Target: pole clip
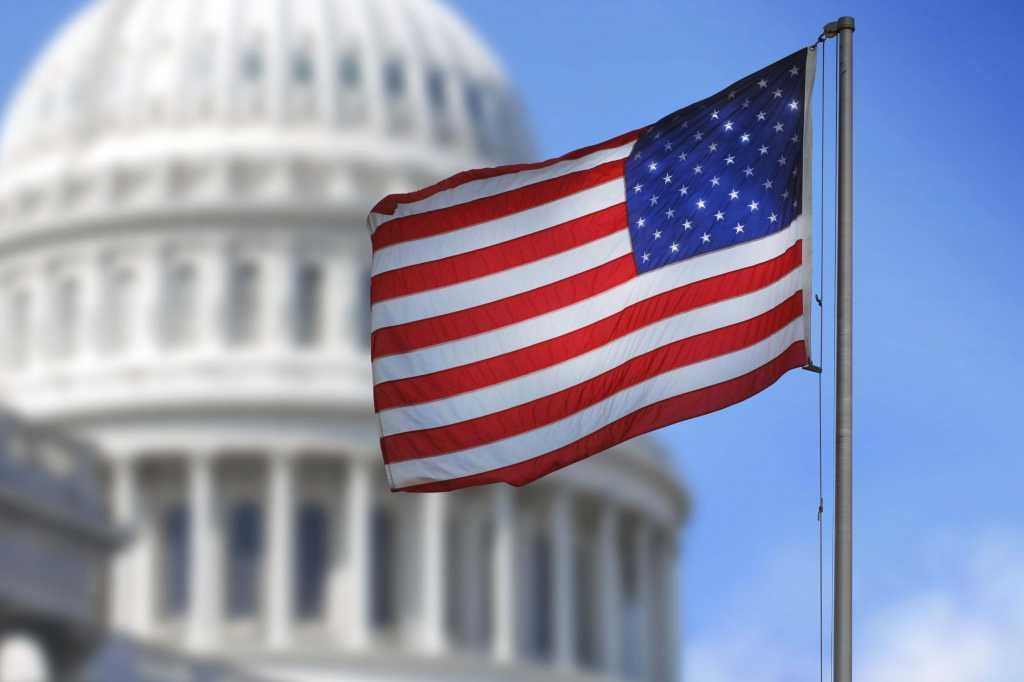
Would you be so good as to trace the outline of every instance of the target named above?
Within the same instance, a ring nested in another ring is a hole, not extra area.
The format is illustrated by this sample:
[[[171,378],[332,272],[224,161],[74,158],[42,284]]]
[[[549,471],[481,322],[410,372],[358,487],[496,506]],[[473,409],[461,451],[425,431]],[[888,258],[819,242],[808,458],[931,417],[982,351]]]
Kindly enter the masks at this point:
[[[807,364],[802,367],[803,370],[818,374],[822,374],[822,368],[816,365],[812,362],[808,362]]]

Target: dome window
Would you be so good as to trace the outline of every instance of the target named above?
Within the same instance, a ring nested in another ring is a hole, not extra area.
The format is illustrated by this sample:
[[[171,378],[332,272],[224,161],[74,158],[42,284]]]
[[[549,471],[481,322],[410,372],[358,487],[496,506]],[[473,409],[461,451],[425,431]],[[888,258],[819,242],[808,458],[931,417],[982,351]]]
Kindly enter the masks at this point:
[[[183,616],[188,609],[190,588],[189,579],[189,530],[190,520],[188,509],[182,504],[175,504],[166,509],[162,521],[162,609],[164,616],[173,618]]]
[[[261,570],[264,552],[263,539],[264,533],[263,508],[254,502],[240,502],[230,510],[228,525],[227,575],[228,579],[227,602],[227,612],[230,617],[238,619],[250,618],[258,613],[260,606]]]
[[[443,74],[438,70],[434,69],[429,72],[428,76],[427,89],[429,101],[432,108],[435,112],[441,113],[445,111],[447,107],[447,92]]]
[[[359,60],[355,54],[346,54],[339,59],[338,70],[338,77],[340,84],[349,89],[354,89],[359,86],[361,79],[361,69]]]
[[[264,71],[263,55],[256,49],[250,49],[243,55],[241,67],[242,74],[246,80],[253,81],[257,81],[262,78]]]
[[[323,297],[323,278],[321,268],[314,264],[307,264],[300,269],[297,279],[296,303],[295,336],[296,343],[301,346],[315,346],[321,341]]]
[[[194,340],[195,331],[196,303],[197,293],[195,268],[191,264],[183,263],[176,266],[167,274],[163,316],[164,331],[164,342],[169,347],[176,348],[186,346]]]
[[[298,617],[302,620],[314,620],[321,616],[323,607],[329,561],[329,535],[330,525],[327,511],[321,503],[306,503],[301,506],[297,521],[298,554],[297,558],[298,564],[295,580],[295,604]]]
[[[105,299],[107,301],[101,340],[104,350],[111,352],[122,350],[130,345],[131,337],[130,314],[135,308],[135,279],[132,271],[126,268],[120,268],[108,275],[106,284],[107,292]]]
[[[235,265],[231,273],[229,285],[228,335],[230,344],[241,346],[251,344],[257,339],[259,316],[259,300],[260,272],[257,266],[251,263],[240,263]]]
[[[398,98],[404,95],[406,86],[405,73],[401,63],[396,60],[391,60],[386,63],[384,69],[384,77],[385,89],[388,95],[393,98]]]
[[[77,349],[79,342],[80,314],[80,299],[78,283],[72,279],[66,279],[57,287],[55,312],[58,331],[55,339],[56,345],[56,355],[63,357],[71,356]]]
[[[314,66],[309,54],[304,51],[298,51],[293,55],[292,62],[292,77],[295,82],[302,85],[307,85],[312,82],[314,73]]]

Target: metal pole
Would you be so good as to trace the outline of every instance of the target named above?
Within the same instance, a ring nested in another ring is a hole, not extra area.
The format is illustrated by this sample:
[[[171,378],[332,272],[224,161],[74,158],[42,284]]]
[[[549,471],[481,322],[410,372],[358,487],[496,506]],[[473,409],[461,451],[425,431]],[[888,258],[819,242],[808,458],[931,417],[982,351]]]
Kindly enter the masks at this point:
[[[835,439],[836,475],[835,479],[834,598],[834,643],[833,682],[852,682],[852,379],[853,287],[852,190],[852,42],[855,25],[853,17],[841,17],[835,25],[839,39],[837,198],[838,211],[837,240],[836,362]]]

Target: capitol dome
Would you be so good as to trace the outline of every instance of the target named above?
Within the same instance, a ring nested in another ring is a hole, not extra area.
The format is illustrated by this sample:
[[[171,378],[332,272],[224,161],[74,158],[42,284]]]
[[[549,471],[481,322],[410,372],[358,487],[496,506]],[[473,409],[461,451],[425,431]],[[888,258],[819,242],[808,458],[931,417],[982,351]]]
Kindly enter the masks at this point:
[[[677,678],[676,584],[677,538],[687,510],[686,492],[651,439],[639,438],[519,490],[501,485],[437,495],[400,495],[386,491],[371,400],[366,212],[382,195],[416,188],[466,168],[515,162],[534,155],[520,103],[496,57],[453,11],[434,0],[95,0],[76,16],[41,56],[10,103],[0,139],[0,372],[0,399],[29,418],[71,430],[102,451],[110,508],[133,537],[112,567],[109,613],[113,631],[142,647],[215,662],[227,679],[282,680],[475,679]]]

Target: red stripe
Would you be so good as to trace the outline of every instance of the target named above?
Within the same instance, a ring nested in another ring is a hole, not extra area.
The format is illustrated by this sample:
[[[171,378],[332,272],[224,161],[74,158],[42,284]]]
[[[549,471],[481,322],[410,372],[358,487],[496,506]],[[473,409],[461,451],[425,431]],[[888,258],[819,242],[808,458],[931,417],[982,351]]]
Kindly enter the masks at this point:
[[[624,282],[637,275],[632,254],[626,254],[621,257],[559,281],[507,298],[440,316],[376,330],[371,336],[371,353],[373,358],[409,352],[418,349],[493,330],[561,308],[594,295]]]
[[[423,200],[440,192],[454,188],[471,181],[485,179],[547,167],[562,161],[581,158],[591,153],[620,146],[637,139],[641,131],[636,130],[597,144],[575,150],[559,157],[532,163],[509,165],[464,171],[425,188],[410,193],[393,194],[383,198],[373,208],[372,213],[392,215],[398,205]]]
[[[476,475],[400,488],[403,492],[443,492],[478,485],[501,482],[517,486],[522,486],[550,473],[640,435],[674,423],[716,411],[745,400],[770,386],[789,370],[803,366],[808,361],[804,341],[797,341],[780,355],[765,365],[749,373],[719,384],[671,398],[638,410],[568,445],[532,459]]]
[[[451,232],[537,207],[623,177],[625,160],[619,159],[602,164],[594,168],[570,173],[561,176],[497,194],[476,199],[453,206],[414,214],[394,219],[383,224],[372,234],[372,243],[374,251],[400,243]]]
[[[638,302],[608,317],[558,337],[507,353],[457,367],[424,375],[382,383],[374,387],[376,411],[445,398],[507,380],[549,367],[599,347],[645,326],[683,312],[755,291],[769,285],[800,266],[802,258],[802,242],[798,241],[784,253],[768,261],[689,284]]]
[[[491,246],[437,260],[380,273],[371,279],[371,303],[377,302],[470,280],[485,276],[560,253],[626,228],[627,224],[626,204],[622,203],[547,229]]]
[[[674,342],[635,357],[597,376],[568,388],[520,405],[455,424],[387,436],[380,440],[385,461],[389,463],[433,456],[475,447],[530,431],[560,420],[606,399],[625,389],[664,373],[746,348],[764,340],[802,315],[803,292],[799,291],[774,308],[751,319]]]

